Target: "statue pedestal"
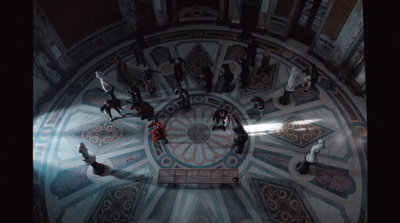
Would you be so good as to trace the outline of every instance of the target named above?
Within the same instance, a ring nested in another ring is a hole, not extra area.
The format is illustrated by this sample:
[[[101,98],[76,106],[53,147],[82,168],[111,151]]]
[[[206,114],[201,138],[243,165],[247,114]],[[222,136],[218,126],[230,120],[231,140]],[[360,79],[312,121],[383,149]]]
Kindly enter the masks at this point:
[[[96,161],[96,156],[94,155],[89,155],[87,154],[86,158],[82,160],[85,161],[87,165],[89,165],[93,167],[93,173],[97,175],[102,175],[105,171],[105,165],[101,164]]]
[[[79,149],[79,153],[81,153],[84,159],[82,160],[88,165],[89,165],[93,167],[93,173],[97,175],[100,175],[104,173],[106,169],[105,166],[105,165],[97,163],[96,160],[96,156],[94,155],[90,155],[88,152],[88,150],[83,142],[81,142],[80,145]]]
[[[285,105],[289,104],[290,100],[289,99],[290,94],[294,92],[292,91],[290,91],[286,90],[286,87],[284,87],[284,92],[283,97],[282,95],[279,99],[279,103],[283,105]]]
[[[105,165],[97,163],[95,160],[94,162],[90,164],[93,168],[93,173],[97,175],[102,175],[105,171],[106,167],[105,169]]]
[[[296,164],[296,170],[301,174],[307,174],[309,171],[309,169],[311,165],[315,165],[317,163],[317,159],[316,158],[314,162],[311,162],[307,160],[307,156],[309,153],[309,152],[305,154],[304,161],[302,162],[298,162],[300,163]]]

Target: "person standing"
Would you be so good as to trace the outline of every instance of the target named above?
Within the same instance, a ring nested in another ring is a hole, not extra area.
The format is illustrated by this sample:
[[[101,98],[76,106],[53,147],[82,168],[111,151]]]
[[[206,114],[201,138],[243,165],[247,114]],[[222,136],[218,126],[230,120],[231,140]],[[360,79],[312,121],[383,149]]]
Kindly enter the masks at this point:
[[[119,57],[116,57],[116,60],[114,65],[114,69],[117,73],[117,80],[120,84],[124,84],[127,86],[129,86],[129,82],[128,80],[129,76],[128,71],[128,67],[126,63]]]
[[[159,71],[155,71],[151,69],[147,69],[142,75],[141,77],[145,85],[145,87],[148,93],[151,95],[154,93],[154,89],[152,80],[153,78],[153,74],[156,73],[160,73]]]
[[[246,53],[246,61],[252,60],[251,66],[254,67],[255,58],[257,53],[258,43],[253,36],[252,38],[251,36],[251,42],[245,47]]]
[[[204,93],[208,93],[212,91],[212,83],[214,76],[214,75],[209,67],[205,66],[200,66],[202,67],[199,67],[200,76],[205,82],[206,83],[204,87],[202,87],[206,89],[206,92]]]
[[[112,116],[111,111],[111,109],[117,110],[116,111],[122,116],[120,117],[124,117],[120,110],[122,110],[120,103],[120,100],[116,99],[110,99],[106,100],[100,109],[100,111],[103,113],[105,109],[108,115],[109,115],[111,123],[114,119]]]
[[[117,99],[114,93],[114,87],[110,84],[109,83],[107,79],[106,80],[105,75],[104,73],[100,71],[96,71],[95,73],[97,78],[99,79],[102,87],[105,93],[112,99]]]
[[[244,146],[246,142],[248,139],[248,134],[245,130],[241,123],[237,121],[238,120],[234,117],[233,117],[237,125],[237,126],[233,128],[233,131],[236,133],[235,138],[233,143],[235,147],[236,146],[237,146],[235,152],[236,153],[240,154],[243,152]]]
[[[265,103],[263,99],[259,97],[256,96],[251,99],[248,101],[254,103],[253,110],[254,111],[250,114],[258,114],[258,118],[256,118],[256,121],[258,121],[262,118],[264,109],[265,109]]]
[[[221,69],[219,73],[220,75],[223,79],[223,92],[228,92],[230,87],[230,83],[233,81],[234,77],[233,73],[230,71],[229,64],[222,64],[221,67]]]
[[[257,72],[258,75],[263,69],[264,71],[268,69],[270,62],[270,57],[271,59],[270,53],[271,55],[271,50],[267,49],[266,49],[263,54],[262,60],[261,61],[261,65],[258,71]]]
[[[156,117],[148,126],[147,124],[147,128],[150,128],[154,126],[154,127],[149,133],[149,135],[152,135],[152,141],[153,143],[158,141],[161,140],[163,144],[167,144],[168,142],[167,138],[166,137],[166,127],[163,121]]]
[[[146,47],[146,44],[144,38],[144,33],[142,25],[140,23],[136,23],[136,33],[135,38],[136,36],[137,41],[141,46]]]
[[[181,82],[183,81],[183,77],[182,64],[186,62],[185,61],[184,59],[180,57],[175,57],[177,58],[173,58],[169,63],[174,65],[174,73],[177,83]]]
[[[139,66],[142,62],[145,68],[146,66],[146,65],[144,57],[144,46],[140,44],[138,43],[140,42],[136,42],[132,44],[131,49],[133,52],[137,62],[136,66]]]
[[[317,69],[315,64],[310,64],[309,68],[306,69],[301,72],[306,74],[303,80],[302,86],[303,88],[306,84],[307,86],[304,92],[306,92],[311,89],[314,89],[315,87],[316,82],[318,81],[319,73]]]
[[[190,103],[190,96],[187,90],[183,88],[176,88],[174,91],[175,94],[179,94],[179,98],[181,99],[181,107],[187,112],[189,112],[191,110]]]
[[[244,58],[240,58],[239,60],[239,64],[241,65],[242,70],[240,76],[241,74],[241,87],[239,88],[244,89],[248,86],[247,85],[249,76],[249,68],[247,64],[245,59]]]
[[[132,105],[130,109],[131,110],[132,110],[136,107],[136,103],[139,102],[143,102],[141,95],[141,94],[140,90],[136,87],[132,85],[132,86],[129,87],[128,94],[131,96],[132,100]]]
[[[220,120],[224,121],[223,122],[223,128],[225,132],[228,120],[231,124],[231,120],[227,110],[223,109],[218,109],[218,110],[214,112],[213,119],[213,124],[212,131],[214,131],[216,126],[219,124]]]

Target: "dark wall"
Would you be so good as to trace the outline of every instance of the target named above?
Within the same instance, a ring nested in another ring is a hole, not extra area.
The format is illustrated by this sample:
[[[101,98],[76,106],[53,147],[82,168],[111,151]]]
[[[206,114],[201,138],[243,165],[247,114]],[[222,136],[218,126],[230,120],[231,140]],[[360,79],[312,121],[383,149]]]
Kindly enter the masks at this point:
[[[191,6],[196,4],[204,6],[207,6],[216,10],[218,10],[218,0],[176,0],[176,4],[178,9],[182,8],[184,6]],[[166,1],[169,2],[171,1]]]
[[[39,0],[39,2],[65,46],[67,49],[87,36],[106,26],[116,22],[121,21],[122,17],[117,1],[113,0],[56,0],[58,1],[50,0]]]
[[[250,30],[254,29],[258,21],[259,13],[260,9],[260,5],[261,1],[257,0],[249,0],[243,2],[241,13],[241,18],[240,22],[243,29],[252,31]]]

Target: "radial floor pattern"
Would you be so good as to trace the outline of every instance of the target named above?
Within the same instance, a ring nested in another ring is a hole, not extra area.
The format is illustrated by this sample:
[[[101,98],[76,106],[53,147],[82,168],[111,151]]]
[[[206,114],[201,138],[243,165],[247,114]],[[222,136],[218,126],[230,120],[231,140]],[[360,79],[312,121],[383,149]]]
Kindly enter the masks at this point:
[[[149,46],[145,50],[145,57],[148,67],[136,66],[136,61],[129,47],[132,40],[111,49],[83,67],[62,91],[57,94],[52,101],[42,106],[40,113],[33,120],[34,211],[35,218],[44,222],[325,222],[367,222],[367,163],[366,159],[367,129],[365,99],[357,98],[317,61],[298,48],[296,43],[285,42],[264,36],[254,35],[259,44],[255,67],[250,67],[250,80],[248,88],[240,89],[240,67],[237,60],[245,55],[244,43],[238,38],[240,31],[211,26],[201,29],[171,30],[146,37]],[[155,107],[155,114],[165,121],[169,143],[152,142],[147,119],[142,120],[129,109],[131,105],[126,86],[119,84],[113,65],[116,56],[121,57],[128,65],[132,83],[136,84],[142,92],[143,99]],[[183,185],[156,184],[159,168],[237,168],[240,172],[240,184],[216,184]],[[320,70],[321,76],[315,90],[305,92],[301,84],[304,74],[297,79],[297,86],[287,105],[281,105],[278,99],[282,96],[293,65],[303,70],[311,62],[316,63]],[[250,135],[242,154],[237,154],[233,145],[235,122],[228,123],[226,131],[219,129],[212,131],[212,115],[217,108],[224,108],[237,117]],[[107,97],[102,90],[99,82],[94,73],[98,70],[103,71],[114,86],[116,97],[122,101],[125,117],[120,117],[114,110],[112,115],[119,118],[111,122],[107,114],[100,112],[100,106]],[[310,166],[310,171],[305,176],[296,171],[296,164],[304,160],[304,156],[319,139],[323,139],[326,147],[318,155],[318,164]],[[94,175],[92,167],[85,164],[79,151],[80,142],[85,143],[89,153],[96,156],[96,160],[107,168],[103,175]],[[226,93],[221,91],[221,79],[217,74],[223,63],[228,63],[235,77],[231,90]],[[213,91],[206,94],[202,82],[197,73],[197,68],[202,65],[208,65],[214,73]],[[161,71],[154,76],[155,94],[147,94],[139,75],[148,68]],[[177,86],[186,88],[190,92],[191,108],[189,112],[180,109],[178,96],[172,92]],[[178,55],[185,60],[183,82],[176,82],[170,60]],[[251,112],[253,104],[248,101],[255,96],[265,99],[265,108],[263,116],[259,121]],[[272,50],[270,67],[257,75],[262,55],[266,47]]]

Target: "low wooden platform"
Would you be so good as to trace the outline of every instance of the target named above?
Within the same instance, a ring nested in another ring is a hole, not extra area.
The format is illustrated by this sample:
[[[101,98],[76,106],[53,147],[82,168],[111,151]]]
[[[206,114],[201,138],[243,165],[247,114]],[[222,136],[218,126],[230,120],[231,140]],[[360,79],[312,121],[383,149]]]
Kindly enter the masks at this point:
[[[234,184],[240,184],[239,169],[160,169],[158,176],[158,184],[167,184],[171,183],[176,184]]]

